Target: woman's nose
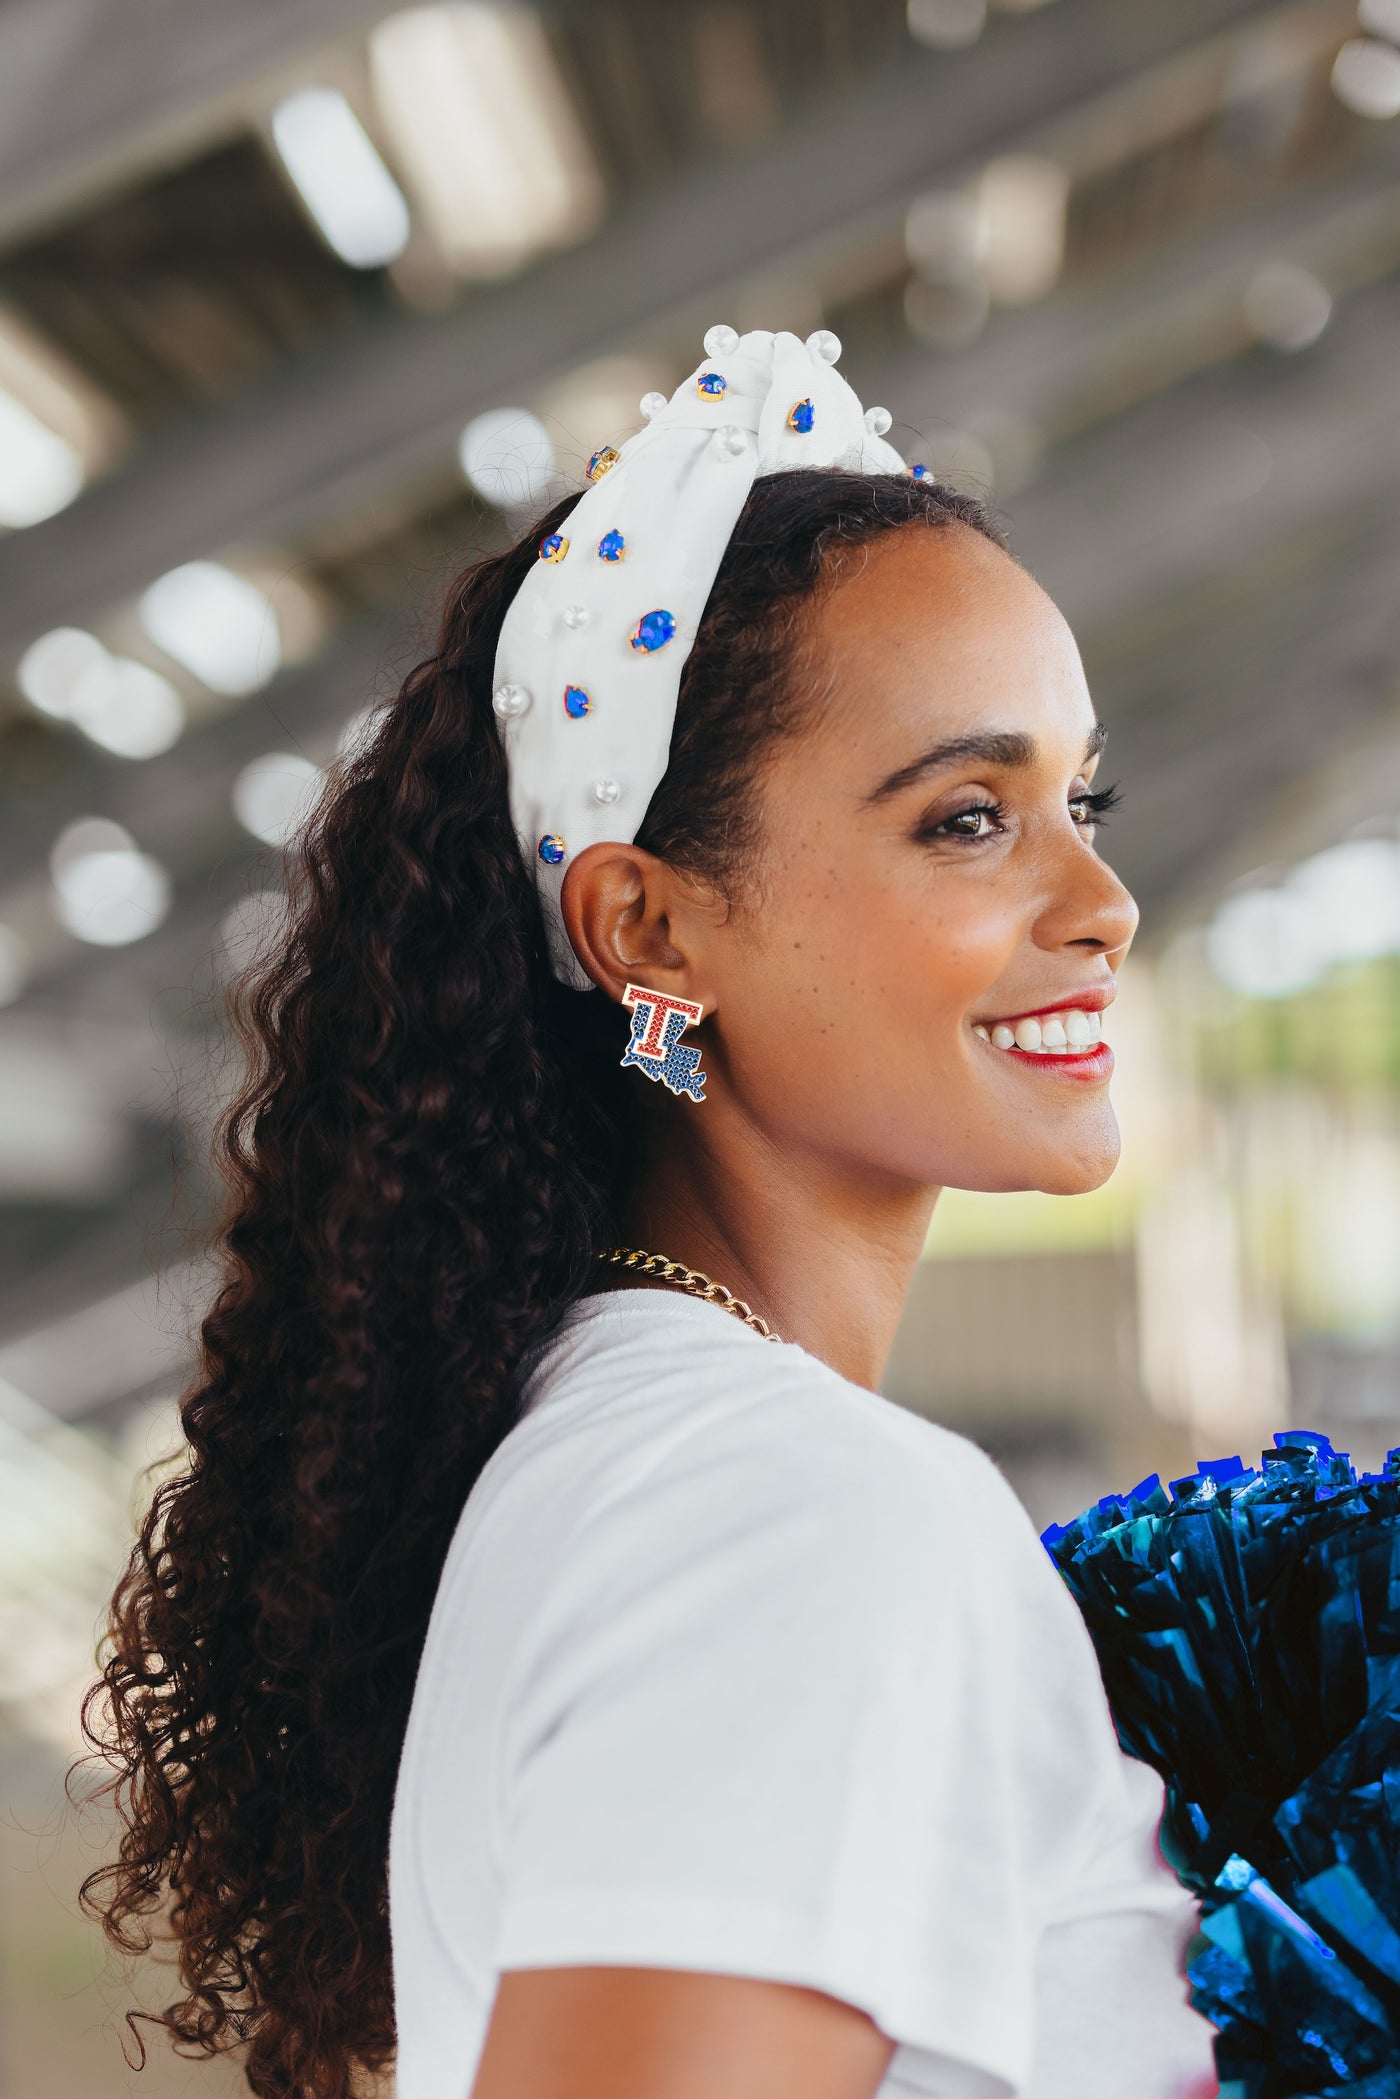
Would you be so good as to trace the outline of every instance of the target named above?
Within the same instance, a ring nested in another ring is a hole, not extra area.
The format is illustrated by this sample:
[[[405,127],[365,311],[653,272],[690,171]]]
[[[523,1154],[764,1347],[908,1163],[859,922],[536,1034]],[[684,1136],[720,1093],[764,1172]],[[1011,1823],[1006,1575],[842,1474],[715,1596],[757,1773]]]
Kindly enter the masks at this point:
[[[1066,854],[1054,868],[1057,894],[1044,911],[1037,929],[1037,942],[1047,949],[1076,948],[1088,953],[1121,957],[1131,944],[1140,918],[1135,900],[1115,871],[1079,838],[1068,841]]]

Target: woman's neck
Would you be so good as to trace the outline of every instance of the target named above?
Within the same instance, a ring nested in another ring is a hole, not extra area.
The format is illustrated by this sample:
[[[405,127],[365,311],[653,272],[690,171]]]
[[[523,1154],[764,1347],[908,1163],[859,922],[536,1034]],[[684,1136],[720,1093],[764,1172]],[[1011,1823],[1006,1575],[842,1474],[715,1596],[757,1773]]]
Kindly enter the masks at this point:
[[[828,1159],[782,1157],[751,1132],[726,1145],[722,1129],[678,1131],[670,1121],[622,1208],[623,1242],[665,1255],[704,1272],[752,1306],[784,1340],[797,1343],[856,1384],[879,1390],[914,1266],[920,1257],[939,1189],[905,1182],[872,1186]]]

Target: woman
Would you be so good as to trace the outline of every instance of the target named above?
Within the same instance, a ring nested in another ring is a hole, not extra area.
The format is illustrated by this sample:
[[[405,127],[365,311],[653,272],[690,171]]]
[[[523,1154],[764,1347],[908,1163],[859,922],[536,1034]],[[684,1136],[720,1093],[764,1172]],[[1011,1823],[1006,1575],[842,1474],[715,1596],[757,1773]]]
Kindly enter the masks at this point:
[[[1087,1635],[1008,1487],[971,1444],[875,1396],[939,1188],[1086,1190],[1117,1156],[1102,1025],[1136,909],[1094,849],[1100,738],[1071,635],[976,504],[908,471],[832,367],[839,344],[713,329],[700,370],[529,539],[460,579],[439,641],[317,818],[289,945],[252,993],[252,1076],[228,1126],[227,1269],[185,1415],[191,1468],[160,1492],[115,1607],[106,1682],[127,1820],[121,1857],[90,1893],[123,1944],[169,1890],[186,1994],[164,2017],[172,2035],[208,2050],[239,2042],[257,2093],[343,2095],[395,2051],[402,2099],[868,2099],[871,2094],[1173,2099],[1211,2089],[1209,2029],[1186,2008],[1179,1964],[1193,1914],[1155,1850],[1161,1782],[1118,1752]]]

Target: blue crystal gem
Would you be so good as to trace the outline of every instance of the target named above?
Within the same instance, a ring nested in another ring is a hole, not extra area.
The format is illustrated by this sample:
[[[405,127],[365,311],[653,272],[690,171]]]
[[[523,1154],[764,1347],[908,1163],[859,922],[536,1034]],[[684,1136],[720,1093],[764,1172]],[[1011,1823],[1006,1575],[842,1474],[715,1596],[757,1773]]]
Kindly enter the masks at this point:
[[[566,855],[565,841],[557,834],[546,834],[540,838],[537,850],[540,859],[550,865],[555,865],[563,861]]]
[[[548,535],[540,542],[539,557],[543,562],[556,563],[562,560],[567,552],[570,543],[568,537],[556,532]]]
[[[564,707],[567,715],[573,719],[581,719],[591,711],[592,703],[589,694],[583,689],[574,685],[567,685],[564,694]]]
[[[921,463],[916,463],[909,468],[910,476],[918,482],[933,481],[934,477],[932,469]]]
[[[642,616],[630,636],[632,648],[652,653],[660,650],[674,637],[676,630],[676,619],[670,611],[663,609],[655,609]]]
[[[696,382],[697,394],[703,397],[720,398],[727,392],[727,380],[716,371],[707,371],[698,376]]]
[[[623,558],[626,544],[624,535],[615,528],[606,533],[598,543],[597,552],[600,559],[610,563],[620,562]]]
[[[786,420],[788,428],[798,434],[807,434],[812,430],[815,420],[815,411],[812,401],[809,397],[796,402],[790,410]]]
[[[596,482],[617,463],[620,455],[616,448],[608,445],[594,452],[590,457],[585,468],[585,478],[590,482]]]

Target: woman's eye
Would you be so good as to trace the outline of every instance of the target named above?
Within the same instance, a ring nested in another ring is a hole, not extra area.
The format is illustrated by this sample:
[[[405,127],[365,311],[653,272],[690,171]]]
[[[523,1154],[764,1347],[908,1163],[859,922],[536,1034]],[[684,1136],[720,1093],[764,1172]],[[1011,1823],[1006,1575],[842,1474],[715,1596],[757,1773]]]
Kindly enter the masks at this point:
[[[980,839],[990,835],[998,826],[1002,812],[998,806],[985,804],[971,807],[955,813],[933,827],[933,835],[951,835],[959,838]]]

